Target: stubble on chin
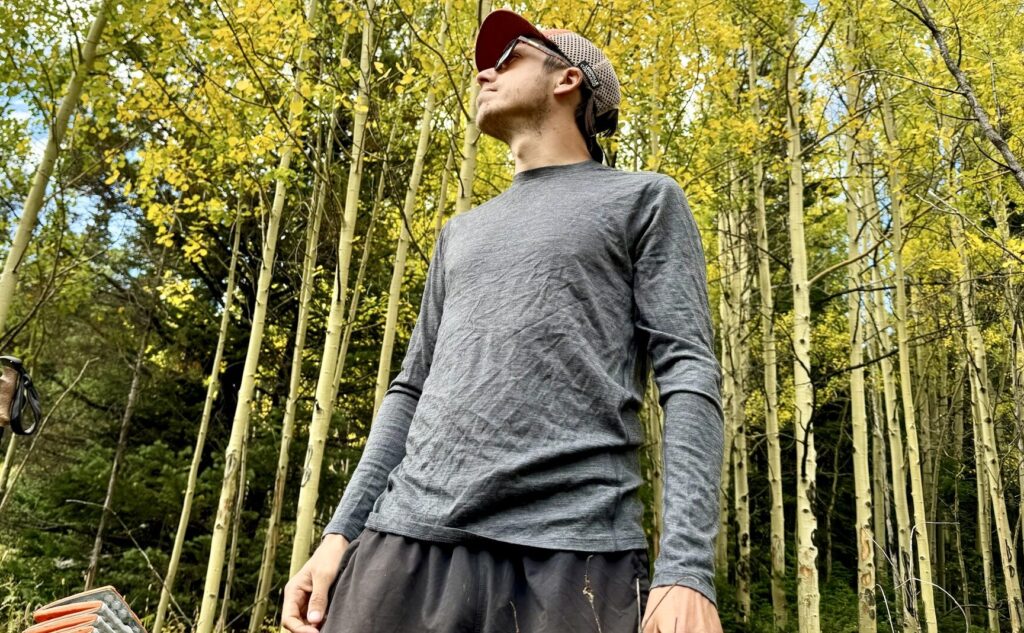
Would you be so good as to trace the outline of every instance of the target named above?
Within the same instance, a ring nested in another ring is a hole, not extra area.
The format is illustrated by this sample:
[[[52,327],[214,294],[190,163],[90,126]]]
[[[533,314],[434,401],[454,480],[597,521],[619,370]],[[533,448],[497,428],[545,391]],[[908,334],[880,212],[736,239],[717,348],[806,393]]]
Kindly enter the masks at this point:
[[[533,104],[512,108],[500,109],[490,104],[486,104],[478,109],[475,121],[477,128],[483,133],[507,143],[518,134],[536,134],[541,132],[543,122],[550,112],[550,105],[542,100],[538,100]]]
[[[496,112],[486,107],[478,108],[475,122],[479,131],[502,141],[507,142],[507,138],[509,130],[506,124],[502,119],[500,112]]]

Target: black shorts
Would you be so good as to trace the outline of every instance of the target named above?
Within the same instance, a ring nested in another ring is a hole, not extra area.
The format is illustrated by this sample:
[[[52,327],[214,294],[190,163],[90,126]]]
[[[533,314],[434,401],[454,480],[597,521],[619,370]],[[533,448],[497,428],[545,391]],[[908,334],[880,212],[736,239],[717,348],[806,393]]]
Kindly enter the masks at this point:
[[[493,542],[454,544],[437,543],[366,529],[350,544],[342,558],[321,633],[586,633],[637,633],[649,591],[648,553],[645,549],[598,553],[544,549]]]

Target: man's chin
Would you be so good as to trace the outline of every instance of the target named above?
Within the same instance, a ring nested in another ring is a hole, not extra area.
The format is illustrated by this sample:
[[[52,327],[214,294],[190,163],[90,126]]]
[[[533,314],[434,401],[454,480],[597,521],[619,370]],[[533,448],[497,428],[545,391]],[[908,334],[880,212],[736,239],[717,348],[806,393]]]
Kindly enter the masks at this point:
[[[478,110],[476,118],[476,126],[480,132],[488,135],[500,140],[505,141],[505,129],[498,117],[484,111]]]

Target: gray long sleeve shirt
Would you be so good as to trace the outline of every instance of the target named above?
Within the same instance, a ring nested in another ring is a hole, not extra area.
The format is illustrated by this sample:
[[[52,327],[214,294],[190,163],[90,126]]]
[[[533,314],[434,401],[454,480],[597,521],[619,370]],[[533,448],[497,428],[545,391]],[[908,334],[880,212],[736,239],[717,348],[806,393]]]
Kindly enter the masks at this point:
[[[626,172],[587,161],[521,171],[506,191],[445,223],[430,262],[419,315],[399,375],[392,381],[372,427],[362,457],[325,533],[340,533],[352,541],[365,527],[437,542],[457,542],[478,537],[535,547],[599,552],[646,547],[637,492],[642,481],[637,452],[644,440],[638,417],[649,353],[664,412],[664,530],[651,587],[676,584],[692,587],[714,601],[713,543],[717,532],[723,435],[719,364],[715,356],[706,285],[706,264],[697,226],[680,186],[668,176],[647,172]]]

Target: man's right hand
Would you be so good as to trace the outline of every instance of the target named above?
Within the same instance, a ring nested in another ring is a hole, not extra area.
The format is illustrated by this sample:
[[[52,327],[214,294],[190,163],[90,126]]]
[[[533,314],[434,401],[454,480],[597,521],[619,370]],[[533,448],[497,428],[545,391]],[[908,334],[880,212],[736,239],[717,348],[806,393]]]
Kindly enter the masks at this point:
[[[292,633],[318,633],[328,605],[328,592],[337,574],[342,557],[349,544],[348,540],[340,534],[330,534],[325,537],[312,556],[293,578],[285,585],[282,615],[282,626]]]

